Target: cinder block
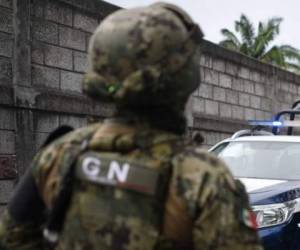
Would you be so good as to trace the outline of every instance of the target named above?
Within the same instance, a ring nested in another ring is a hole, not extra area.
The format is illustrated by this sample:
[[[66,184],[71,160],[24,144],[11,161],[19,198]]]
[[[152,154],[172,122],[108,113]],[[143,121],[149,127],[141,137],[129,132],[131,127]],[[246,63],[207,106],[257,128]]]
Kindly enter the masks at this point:
[[[192,111],[196,113],[204,113],[205,111],[205,100],[201,98],[195,97],[193,98],[192,99]]]
[[[198,94],[199,96],[205,98],[212,98],[213,94],[211,93],[213,92],[212,89],[212,85],[207,84],[203,83],[202,84],[201,83],[199,87]]]
[[[266,82],[267,85],[273,86],[279,84],[280,86],[280,80],[279,80],[277,75],[267,75]]]
[[[236,76],[238,73],[238,67],[237,65],[230,62],[226,62],[225,67],[225,71],[228,75],[229,74],[233,76]]]
[[[222,87],[227,88],[231,88],[232,86],[232,77],[228,75],[220,73],[219,76],[219,85]]]
[[[0,7],[0,31],[1,31],[9,33],[13,33],[12,18],[12,12]]]
[[[267,83],[267,79],[271,76],[264,74],[260,74],[260,82],[263,83],[266,87]]]
[[[254,94],[255,92],[254,87],[254,83],[250,81],[244,81],[244,90],[245,92]]]
[[[219,115],[219,106],[218,102],[213,101],[209,100],[205,100],[205,113],[212,115],[217,115],[215,116]]]
[[[81,84],[83,77],[83,75],[78,73],[74,73],[65,71],[61,71],[61,89],[66,90],[68,90],[78,92],[82,92],[81,88]]]
[[[10,82],[12,78],[12,64],[11,59],[0,57],[0,80],[3,80],[5,82]]]
[[[220,141],[230,137],[232,136],[232,134],[226,133],[220,133]]]
[[[82,14],[77,12],[77,13],[74,14],[74,27],[84,31],[92,33],[96,28],[98,25],[99,24],[97,19],[93,17],[89,16],[85,15],[87,14]]]
[[[249,107],[250,105],[250,95],[243,93],[239,93],[239,103],[240,105]]]
[[[51,132],[59,126],[59,116],[57,115],[44,114],[39,112],[40,113],[35,113],[34,117],[36,124],[36,131],[42,133],[49,133]]]
[[[277,110],[283,110],[290,109],[291,105],[290,103],[280,103],[279,107],[281,107]]]
[[[261,77],[260,73],[259,73],[256,71],[250,71],[250,80],[254,81],[255,82],[260,83],[261,81]]]
[[[73,67],[72,50],[64,48],[54,46],[50,45],[45,45],[45,51],[44,49],[45,57],[45,64],[51,66],[60,68],[65,69],[72,70]]]
[[[84,32],[70,28],[66,27],[60,27],[59,30],[59,43],[61,46],[84,51],[86,50],[86,37]]]
[[[292,103],[293,103],[297,100],[299,100],[299,95],[297,94],[292,93],[291,96],[292,94]],[[291,105],[292,107],[292,104]]]
[[[33,38],[37,40],[46,42],[54,44],[58,44],[58,25],[54,23],[47,21],[36,20],[32,22],[32,30]]]
[[[225,72],[225,61],[218,59],[213,59],[213,69],[221,72]]]
[[[206,83],[215,84],[213,85],[218,85],[219,79],[219,74],[215,71],[208,69],[205,68],[204,71],[204,82]]]
[[[266,120],[268,120],[272,119],[273,115],[271,112],[264,112],[264,119]]]
[[[222,104],[224,103],[218,105],[220,105],[220,116],[226,118],[232,118],[232,105],[228,104]]]
[[[245,108],[245,120],[254,120],[255,118],[255,110],[250,108]]]
[[[233,105],[232,108],[232,118],[234,119],[243,120],[244,118],[244,108],[240,106]]]
[[[14,187],[14,181],[10,180],[1,180],[0,183],[0,203],[7,203],[9,200],[12,194]]]
[[[204,140],[204,141],[208,146],[209,147],[217,143],[218,141],[219,143],[218,138],[218,136],[216,132],[205,132],[204,134],[203,132]]]
[[[2,6],[8,8],[12,8],[12,0],[0,0],[0,6]]]
[[[264,96],[265,94],[265,88],[262,84],[256,83],[255,84],[255,94],[260,96]]]
[[[7,108],[0,107],[0,129],[14,130],[15,129],[14,122],[14,110],[10,109],[5,109]]]
[[[239,100],[238,92],[233,90],[227,89],[226,90],[226,102],[233,104],[238,104]]]
[[[73,52],[74,58],[74,67],[75,71],[82,72],[86,72],[88,68],[88,63],[87,54],[85,53],[75,51]]]
[[[261,101],[261,108],[266,111],[271,111],[272,109],[272,102],[269,98],[268,100],[265,96],[265,98],[262,98]]]
[[[86,42],[87,48],[86,46],[86,51],[88,51],[88,48],[90,40],[92,36],[92,34],[90,33],[86,33]]]
[[[78,128],[83,127],[87,125],[87,118],[83,117],[71,116],[62,115],[61,117],[60,115],[60,125],[67,125],[71,126],[75,128]]]
[[[277,101],[282,102],[287,102],[285,101],[286,93],[288,92],[283,91],[279,91],[276,93],[276,97]]]
[[[206,68],[202,67],[200,67],[200,71],[199,72],[200,76],[199,79],[200,77],[200,82],[201,84],[205,82],[205,72]]]
[[[45,86],[51,88],[59,88],[59,80],[60,82],[59,70],[54,68],[44,67],[46,66],[40,66],[34,65],[32,68],[32,81],[33,85],[41,86]]]
[[[31,0],[31,15],[35,17],[42,18],[44,18],[44,0]]]
[[[238,72],[238,76],[245,79],[250,79],[250,73],[249,69],[244,67],[240,67],[239,71]]]
[[[13,45],[13,39],[11,35],[6,35],[8,34],[2,33],[0,31],[0,56],[12,57]]]
[[[237,78],[233,78],[232,85],[232,89],[235,90],[240,91],[244,91],[244,84],[245,84],[243,79]]]
[[[47,138],[49,135],[49,133],[36,133],[36,149],[34,150],[38,151],[45,142]]]
[[[293,94],[297,94],[297,85],[293,83],[290,83],[289,86],[289,92]]]
[[[193,108],[193,102],[195,98],[198,98],[191,95],[188,99],[187,103],[186,104],[184,114],[186,118],[187,122],[187,127],[189,128],[193,128],[194,126]]]
[[[58,3],[60,2],[49,1],[46,6],[45,11],[45,18],[52,21],[70,26],[72,26],[72,9],[65,6],[61,4]]]
[[[260,110],[255,110],[255,119],[260,120],[264,120],[265,118],[265,112]]]
[[[213,99],[219,101],[224,101],[225,103],[226,99],[226,94],[225,89],[217,87],[214,87],[213,90]]]
[[[12,131],[4,130],[0,130],[0,154],[15,154],[15,133]]]
[[[31,47],[31,59],[32,63],[43,64],[44,64],[44,47],[42,43],[36,42],[32,42]]]
[[[208,68],[212,68],[212,57],[207,55],[202,54],[200,58],[200,65]]]
[[[260,109],[261,107],[261,98],[257,96],[252,96],[251,94],[250,99],[250,106],[256,109]]]
[[[291,106],[294,101],[295,101],[294,96],[290,93],[283,93],[284,95],[284,101],[291,104],[289,105]]]
[[[289,82],[285,81],[280,81],[280,89],[285,91],[288,92],[289,90]]]

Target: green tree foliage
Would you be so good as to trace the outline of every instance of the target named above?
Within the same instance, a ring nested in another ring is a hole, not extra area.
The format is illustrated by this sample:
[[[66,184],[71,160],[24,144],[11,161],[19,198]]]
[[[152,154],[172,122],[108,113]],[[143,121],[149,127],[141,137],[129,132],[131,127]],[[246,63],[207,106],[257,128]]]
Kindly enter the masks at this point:
[[[221,32],[225,39],[220,42],[220,45],[226,48],[240,52],[246,55],[277,66],[296,72],[300,73],[300,51],[297,49],[289,45],[270,45],[280,33],[280,25],[283,19],[278,17],[272,18],[264,23],[259,21],[257,32],[252,22],[243,13],[239,20],[235,21],[235,30],[236,34],[228,29],[222,29]]]

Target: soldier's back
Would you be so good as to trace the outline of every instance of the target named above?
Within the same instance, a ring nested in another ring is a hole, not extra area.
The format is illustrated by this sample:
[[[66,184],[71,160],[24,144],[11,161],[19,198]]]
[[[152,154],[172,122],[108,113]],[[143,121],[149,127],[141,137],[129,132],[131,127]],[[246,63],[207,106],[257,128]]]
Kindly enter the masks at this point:
[[[69,164],[66,159],[67,151],[75,153],[72,149],[75,144],[84,141],[88,142],[87,149],[81,153],[74,168],[72,196],[57,249],[105,249],[148,250],[157,249],[243,249],[237,247],[248,244],[250,249],[256,249],[257,237],[252,225],[247,225],[239,213],[249,213],[247,199],[244,192],[233,179],[227,169],[220,161],[206,153],[184,143],[181,137],[166,132],[139,127],[125,125],[112,122],[107,124],[95,125],[83,130],[83,132],[74,132],[56,143],[55,149],[47,148],[43,154],[47,156],[47,150],[53,153],[53,159],[47,162],[53,162],[47,170],[44,165],[37,176],[46,202],[50,208],[57,194],[59,183],[62,179],[53,173],[66,173]],[[53,189],[53,180],[57,180],[57,187]],[[228,237],[224,237],[224,231],[229,230]],[[236,248],[232,247],[228,240],[235,244]],[[40,179],[46,180],[43,184]],[[60,154],[63,158],[59,159]],[[227,243],[230,247],[226,248]]]

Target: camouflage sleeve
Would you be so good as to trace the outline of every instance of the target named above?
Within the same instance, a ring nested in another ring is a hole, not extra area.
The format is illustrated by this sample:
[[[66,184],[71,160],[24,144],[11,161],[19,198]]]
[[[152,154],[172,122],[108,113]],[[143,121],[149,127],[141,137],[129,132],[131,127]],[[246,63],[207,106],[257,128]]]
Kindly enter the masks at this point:
[[[57,194],[61,181],[67,170],[63,168],[59,168],[60,164],[71,159],[74,154],[78,153],[78,147],[72,147],[70,142],[79,143],[90,133],[95,130],[96,125],[84,130],[79,130],[75,133],[70,133],[70,136],[63,138],[44,147],[35,157],[29,169],[22,178],[15,191],[7,207],[0,220],[0,250],[4,249],[15,250],[27,250],[43,249],[43,238],[42,231],[45,220],[45,214],[53,202],[54,198]]]
[[[42,232],[40,226],[32,222],[20,223],[15,220],[7,209],[3,212],[0,223],[0,250],[39,250],[43,249],[43,241]]]
[[[187,208],[187,212],[193,221],[191,232],[193,236],[193,244],[195,250],[199,249],[246,250],[262,250],[257,234],[255,218],[253,217],[250,209],[246,192],[243,186],[239,181],[235,181],[226,166],[220,160],[204,151],[190,150],[176,158],[173,178],[176,182],[176,187],[178,195],[184,200]]]

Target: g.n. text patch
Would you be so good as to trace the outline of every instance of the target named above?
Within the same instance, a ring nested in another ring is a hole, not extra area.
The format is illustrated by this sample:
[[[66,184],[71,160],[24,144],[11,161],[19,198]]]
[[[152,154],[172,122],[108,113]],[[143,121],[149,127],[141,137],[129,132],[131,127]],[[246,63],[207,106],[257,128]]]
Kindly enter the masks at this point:
[[[156,194],[157,186],[159,185],[159,181],[160,173],[155,170],[147,168],[138,164],[121,160],[115,160],[101,155],[91,154],[85,154],[80,160],[76,167],[76,175],[79,179],[92,182],[96,184],[116,186],[117,187],[131,190],[152,195]]]

